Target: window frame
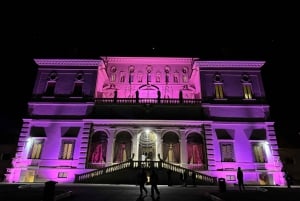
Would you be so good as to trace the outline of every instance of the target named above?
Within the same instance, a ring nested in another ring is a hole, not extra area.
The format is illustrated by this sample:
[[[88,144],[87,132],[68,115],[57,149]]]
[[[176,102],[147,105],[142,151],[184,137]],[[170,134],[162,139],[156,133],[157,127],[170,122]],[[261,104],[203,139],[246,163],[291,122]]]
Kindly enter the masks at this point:
[[[268,163],[268,159],[266,151],[263,143],[265,142],[263,141],[251,141],[251,147],[253,155],[253,161],[256,163],[261,163],[259,164]],[[256,156],[256,152],[254,148],[256,145],[260,145],[257,147],[262,147],[263,155],[264,156],[262,156],[264,160],[262,161],[258,160],[259,156]]]
[[[45,138],[37,138],[35,137],[30,140],[32,140],[28,154],[28,157],[26,158],[36,160],[42,159],[41,158],[44,146],[45,140]],[[40,148],[35,148],[35,144],[36,145],[39,144],[41,145]],[[38,149],[39,154],[36,154],[37,152],[38,151],[34,149]]]
[[[74,156],[74,152],[75,148],[76,139],[72,138],[63,138],[61,142],[60,152],[59,159],[60,160],[73,160]],[[66,154],[65,151],[66,153],[65,148],[66,148],[65,145],[72,145],[72,150],[70,152],[72,153],[67,153],[69,152],[68,150]]]
[[[236,162],[235,153],[234,145],[234,141],[232,140],[223,140],[219,141],[220,148],[221,158],[221,162]],[[231,153],[232,151],[231,155],[231,159],[229,160],[225,160],[225,156],[223,156],[228,154],[223,154],[223,148],[222,150],[223,145],[227,145],[225,144],[231,145],[231,150],[232,148]]]

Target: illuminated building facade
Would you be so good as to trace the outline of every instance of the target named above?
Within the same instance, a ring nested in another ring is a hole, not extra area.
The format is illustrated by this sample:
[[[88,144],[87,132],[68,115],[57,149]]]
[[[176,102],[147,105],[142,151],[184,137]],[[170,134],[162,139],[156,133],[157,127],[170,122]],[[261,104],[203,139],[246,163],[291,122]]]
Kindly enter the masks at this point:
[[[262,61],[203,61],[197,58],[130,57],[102,57],[96,60],[76,59],[35,59],[38,70],[32,98],[28,105],[28,116],[24,118],[18,144],[17,152],[13,161],[13,167],[9,169],[6,178],[8,182],[43,182],[51,179],[60,182],[74,182],[77,175],[87,173],[101,168],[108,167],[128,161],[162,161],[207,175],[226,179],[227,183],[237,183],[236,174],[238,166],[244,170],[245,183],[267,185],[284,184],[282,165],[279,158],[277,141],[274,129],[274,122],[269,120],[269,106],[265,100],[265,94],[261,76]]]

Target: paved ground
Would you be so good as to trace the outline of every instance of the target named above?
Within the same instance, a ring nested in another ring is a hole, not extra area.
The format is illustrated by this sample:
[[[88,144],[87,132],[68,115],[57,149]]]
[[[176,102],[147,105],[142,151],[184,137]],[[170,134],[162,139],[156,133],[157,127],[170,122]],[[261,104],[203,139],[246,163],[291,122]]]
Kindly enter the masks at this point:
[[[186,187],[176,186],[169,187],[164,185],[159,185],[158,187],[161,193],[160,199],[156,197],[153,199],[149,196],[150,190],[150,186],[146,186],[148,190],[148,196],[144,197],[139,197],[139,187],[134,185],[113,185],[91,184],[56,184],[55,189],[56,195],[63,201],[149,201],[153,200],[168,201],[211,201],[209,200],[218,201],[224,200],[225,201],[271,201],[300,201],[300,186],[295,186],[291,189],[287,189],[286,187],[265,187],[247,186],[245,192],[239,192],[236,186],[227,187],[226,192],[220,192],[218,186],[199,186],[195,187],[191,186]],[[44,184],[36,184],[28,186],[26,185],[19,189],[20,184],[6,184],[2,183],[0,186],[0,201],[39,201],[43,200],[44,188]]]

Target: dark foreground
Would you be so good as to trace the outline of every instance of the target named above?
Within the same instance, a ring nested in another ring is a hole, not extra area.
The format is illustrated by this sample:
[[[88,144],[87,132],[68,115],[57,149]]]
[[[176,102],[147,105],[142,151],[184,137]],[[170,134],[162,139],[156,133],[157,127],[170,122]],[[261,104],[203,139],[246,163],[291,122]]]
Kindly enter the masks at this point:
[[[246,191],[240,192],[238,191],[237,187],[227,187],[226,192],[220,192],[218,186],[196,186],[198,187],[189,186],[185,187],[181,186],[173,186],[169,187],[165,185],[158,185],[161,194],[160,197],[151,198],[150,193],[150,186],[145,186],[148,190],[148,195],[145,197],[139,197],[139,187],[134,185],[114,185],[92,184],[56,184],[55,191],[56,200],[69,201],[143,201],[149,201],[153,200],[168,201],[207,201],[211,200],[218,201],[224,200],[225,201],[271,201],[300,201],[300,186],[293,186],[292,190],[285,187],[265,187],[247,186]],[[23,185],[21,184],[0,184],[0,201],[22,201],[26,200],[31,201],[41,201],[44,197],[44,184]],[[22,185],[22,188],[18,187]]]

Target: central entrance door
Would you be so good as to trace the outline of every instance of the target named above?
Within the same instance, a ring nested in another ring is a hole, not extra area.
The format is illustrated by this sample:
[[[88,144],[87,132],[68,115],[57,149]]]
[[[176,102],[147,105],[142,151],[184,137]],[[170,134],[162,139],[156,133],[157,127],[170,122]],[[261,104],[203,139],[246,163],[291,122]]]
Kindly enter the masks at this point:
[[[157,160],[156,154],[157,150],[156,149],[157,145],[156,140],[157,142],[157,137],[155,133],[151,131],[145,131],[141,133],[139,141],[139,160],[142,161],[148,160],[149,161]]]

